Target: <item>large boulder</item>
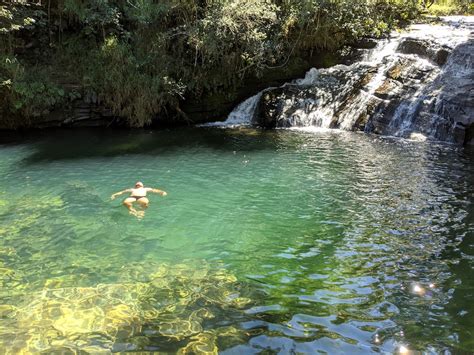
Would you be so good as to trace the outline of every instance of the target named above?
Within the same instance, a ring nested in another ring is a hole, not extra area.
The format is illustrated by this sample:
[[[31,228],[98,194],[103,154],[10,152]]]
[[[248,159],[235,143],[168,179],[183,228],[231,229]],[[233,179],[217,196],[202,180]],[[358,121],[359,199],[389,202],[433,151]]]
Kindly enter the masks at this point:
[[[361,130],[378,134],[424,139],[428,138],[465,144],[473,142],[474,136],[474,102],[473,39],[468,40],[469,33],[463,29],[456,32],[446,28],[423,28],[421,33],[426,39],[416,38],[417,32],[384,42],[381,46],[374,49],[359,62],[348,65],[339,65],[326,69],[311,69],[304,78],[278,87],[266,89],[254,96],[236,109],[236,116],[240,119],[228,121],[252,123],[263,128],[311,126],[349,130]],[[440,30],[448,32],[439,38]]]
[[[323,125],[331,127],[337,127],[338,113],[345,107],[345,103],[360,94],[361,89],[373,74],[373,69],[369,66],[360,64],[352,66],[339,65],[329,69],[318,70],[314,69],[308,73],[305,79],[281,87],[268,89],[263,92],[258,104],[254,118],[254,123],[260,127],[267,128],[316,125],[319,126]]]
[[[433,41],[416,38],[412,38],[408,37],[403,39],[400,43],[397,49],[398,52],[406,54],[414,54],[420,57],[428,59],[437,64],[441,66],[445,64],[449,55],[451,52],[451,48],[445,45],[440,45]]]
[[[426,99],[420,104],[419,113],[419,119],[415,125],[415,129],[425,130],[427,125],[429,125],[433,136],[438,139],[450,141],[461,144],[472,144],[472,133],[474,122],[474,40],[471,40],[456,47],[450,57],[446,65],[445,69],[425,91]]]
[[[399,44],[398,51],[412,55],[396,53],[385,57],[380,63],[340,65],[327,69],[311,70],[304,79],[276,88],[264,90],[259,100],[254,116],[254,124],[266,128],[301,126],[318,126],[351,130],[363,130],[378,134],[408,137],[415,135],[462,144],[472,144],[474,140],[474,41],[469,41],[455,47],[450,54],[450,48],[434,44],[430,41],[407,38]]]
[[[442,70],[435,66],[416,64],[421,62],[417,61],[416,57],[402,57],[389,68],[386,74],[387,78],[374,94],[385,100],[368,122],[366,130],[374,133],[396,135],[408,137],[413,133],[420,134],[434,139],[462,144],[473,144],[474,104],[474,41],[470,40],[454,48]],[[423,49],[421,54],[427,54],[427,50]],[[411,45],[415,42],[406,42]]]
[[[378,86],[374,92],[374,96],[378,97],[381,101],[368,120],[365,130],[373,133],[387,135],[402,134],[409,115],[409,106],[422,86],[428,81],[432,81],[439,74],[440,70],[437,66],[421,62],[415,57],[400,56],[393,59],[388,63],[382,83]]]

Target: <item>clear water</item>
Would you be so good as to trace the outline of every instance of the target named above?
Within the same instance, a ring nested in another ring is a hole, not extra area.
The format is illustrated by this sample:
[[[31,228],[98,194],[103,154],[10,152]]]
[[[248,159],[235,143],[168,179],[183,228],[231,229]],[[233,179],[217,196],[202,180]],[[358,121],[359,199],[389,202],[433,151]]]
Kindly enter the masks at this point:
[[[445,350],[474,350],[473,207],[474,151],[453,146],[404,141],[347,132],[313,132],[201,129],[156,132],[49,131],[37,136],[3,138],[0,151],[0,347],[8,353],[49,352],[107,353],[113,351],[141,351],[238,354],[243,353],[346,353],[395,352],[407,349],[436,353]],[[151,196],[151,204],[143,220],[129,215],[118,199],[110,202],[110,194],[131,186],[137,180],[169,192],[167,197]]]

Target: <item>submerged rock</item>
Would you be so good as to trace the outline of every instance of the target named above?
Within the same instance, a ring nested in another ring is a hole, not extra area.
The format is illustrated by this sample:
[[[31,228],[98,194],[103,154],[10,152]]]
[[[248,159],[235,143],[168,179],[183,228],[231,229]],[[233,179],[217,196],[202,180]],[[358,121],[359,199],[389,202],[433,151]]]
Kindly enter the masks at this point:
[[[0,306],[0,314],[9,319],[0,335],[0,346],[9,348],[15,353],[52,352],[75,352],[108,353],[116,351],[135,351],[149,347],[159,351],[164,351],[180,349],[180,353],[190,353],[217,354],[217,342],[221,335],[229,332],[230,328],[219,323],[207,329],[206,323],[217,317],[220,323],[224,319],[245,314],[243,310],[252,305],[251,299],[244,296],[247,292],[244,285],[238,282],[235,276],[224,269],[212,268],[208,265],[200,263],[200,267],[182,264],[178,265],[137,263],[124,267],[122,280],[118,283],[100,284],[94,287],[71,287],[47,289],[27,296],[18,306],[4,305]],[[242,331],[235,329],[230,332],[240,338],[246,338]],[[135,281],[138,274],[141,281]]]

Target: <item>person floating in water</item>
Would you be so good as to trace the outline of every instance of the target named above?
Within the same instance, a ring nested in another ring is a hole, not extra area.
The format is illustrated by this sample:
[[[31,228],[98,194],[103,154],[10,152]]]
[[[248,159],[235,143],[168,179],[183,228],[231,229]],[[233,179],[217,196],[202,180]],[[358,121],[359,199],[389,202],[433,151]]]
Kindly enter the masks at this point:
[[[144,209],[148,208],[149,201],[146,196],[148,191],[149,192],[161,194],[161,196],[166,196],[167,194],[166,192],[158,189],[145,187],[142,182],[137,181],[134,188],[126,189],[122,191],[115,193],[110,196],[113,201],[116,197],[125,193],[130,193],[130,196],[123,201],[123,205],[128,209],[131,214],[138,216],[144,216],[144,211],[139,212],[134,208],[133,203],[136,202]]]

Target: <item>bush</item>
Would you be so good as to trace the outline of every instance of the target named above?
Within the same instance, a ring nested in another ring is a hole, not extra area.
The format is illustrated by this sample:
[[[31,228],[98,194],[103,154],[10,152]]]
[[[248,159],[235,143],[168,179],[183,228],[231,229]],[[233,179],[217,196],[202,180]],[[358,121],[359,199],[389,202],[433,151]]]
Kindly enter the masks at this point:
[[[23,30],[13,32],[0,25],[0,51],[10,62],[3,61],[2,94],[2,110],[30,119],[47,111],[63,100],[64,92],[51,74],[54,70],[89,92],[117,115],[126,118],[131,126],[147,126],[155,117],[170,116],[186,119],[179,107],[181,101],[188,98],[200,98],[210,93],[233,91],[248,77],[257,77],[275,67],[284,67],[292,56],[301,56],[313,51],[334,51],[347,43],[365,36],[381,36],[394,27],[408,22],[420,14],[420,3],[415,0],[298,0],[292,1],[270,0],[126,0],[51,0],[49,8],[36,9],[36,22],[46,29],[39,38],[47,39],[47,45],[39,46],[40,51],[35,58],[22,57],[23,67],[13,55],[18,46],[15,41],[25,35]],[[10,9],[18,9],[18,5],[6,5]],[[25,23],[19,15],[15,23]],[[34,70],[44,74],[33,74]],[[38,69],[39,62],[43,69]]]
[[[63,89],[49,81],[48,77],[45,73],[39,72],[32,68],[29,72],[20,64],[16,58],[3,55],[0,59],[0,116],[5,125],[14,128],[21,126],[27,126],[35,116],[36,117],[47,114],[52,109],[64,103],[65,97],[65,93]]]
[[[176,110],[183,93],[184,87],[181,82],[168,76],[161,66],[157,65],[152,61],[149,62],[135,55],[128,44],[119,43],[114,37],[108,39],[96,55],[94,63],[100,63],[99,70],[91,69],[92,79],[92,87],[98,94],[99,98],[104,104],[112,109],[115,115],[128,118],[129,126],[140,127],[149,124],[152,118],[170,108]]]
[[[436,16],[459,15],[465,15],[474,14],[474,5],[471,0],[423,0],[424,9],[428,14]]]

